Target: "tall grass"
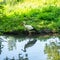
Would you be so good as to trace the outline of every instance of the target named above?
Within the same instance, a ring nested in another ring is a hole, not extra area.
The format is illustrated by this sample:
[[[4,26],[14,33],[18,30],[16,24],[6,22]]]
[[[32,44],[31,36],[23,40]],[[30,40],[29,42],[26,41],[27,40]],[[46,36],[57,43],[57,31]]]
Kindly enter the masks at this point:
[[[29,1],[25,0],[25,1],[21,3],[19,2],[18,4],[12,5],[8,4],[4,5],[1,4],[0,7],[1,5],[0,10],[0,32],[8,32],[17,31],[21,31],[25,29],[21,24],[22,24],[22,21],[26,21],[26,23],[31,25],[35,27],[38,31],[45,29],[49,29],[55,32],[58,31],[56,32],[60,31],[60,24],[59,26],[60,20],[60,13],[59,0],[55,1],[52,0],[50,3],[50,0],[47,1],[47,0],[46,1],[38,0],[37,1],[33,0],[27,0]]]

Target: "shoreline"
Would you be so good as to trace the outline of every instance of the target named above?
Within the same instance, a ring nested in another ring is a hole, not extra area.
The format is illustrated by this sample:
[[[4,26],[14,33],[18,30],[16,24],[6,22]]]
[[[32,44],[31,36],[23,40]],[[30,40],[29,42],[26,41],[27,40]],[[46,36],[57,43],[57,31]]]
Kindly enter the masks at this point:
[[[40,35],[38,36],[42,35],[40,36],[49,35],[57,35],[55,34],[60,35],[60,33],[58,32],[49,32],[44,31],[40,32],[39,33],[37,32],[31,32],[31,36]],[[15,35],[28,36],[29,35],[28,31],[21,31],[23,32],[19,31],[15,31],[13,32],[4,32],[3,34],[11,35]]]

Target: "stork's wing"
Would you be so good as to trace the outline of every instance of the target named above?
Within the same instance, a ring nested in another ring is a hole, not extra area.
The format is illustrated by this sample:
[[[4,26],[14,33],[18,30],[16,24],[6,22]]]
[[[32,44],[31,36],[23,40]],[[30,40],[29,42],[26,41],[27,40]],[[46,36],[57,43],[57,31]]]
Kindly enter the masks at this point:
[[[30,25],[25,25],[25,28],[29,30],[32,30],[34,28]]]

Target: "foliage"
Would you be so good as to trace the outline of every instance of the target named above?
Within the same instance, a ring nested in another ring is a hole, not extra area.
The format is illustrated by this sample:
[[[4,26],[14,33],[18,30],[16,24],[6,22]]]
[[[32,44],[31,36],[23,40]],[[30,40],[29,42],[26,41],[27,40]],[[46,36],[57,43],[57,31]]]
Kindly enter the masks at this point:
[[[60,31],[60,13],[59,0],[55,1],[52,0],[50,4],[49,2],[51,1],[49,0],[48,1],[46,0],[44,3],[42,0],[34,1],[36,0],[31,1],[33,0],[27,0],[29,1],[25,0],[21,1],[23,0],[15,0],[12,2],[14,4],[11,4],[11,2],[8,2],[12,0],[10,0],[9,0],[5,2],[3,0],[1,3],[4,2],[3,4],[0,4],[0,32],[6,32],[19,31],[20,29],[20,31],[24,30],[24,28],[22,25],[21,27],[22,21],[26,21],[26,23],[31,25],[35,27],[36,29],[40,31],[41,30],[45,29],[49,29],[55,32],[58,31],[56,32]]]

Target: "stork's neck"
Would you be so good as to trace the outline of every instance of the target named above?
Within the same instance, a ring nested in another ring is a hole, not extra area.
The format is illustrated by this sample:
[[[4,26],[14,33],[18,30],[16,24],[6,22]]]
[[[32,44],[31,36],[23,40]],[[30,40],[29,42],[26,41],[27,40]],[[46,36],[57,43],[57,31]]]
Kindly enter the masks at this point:
[[[23,23],[24,26],[27,24]]]

